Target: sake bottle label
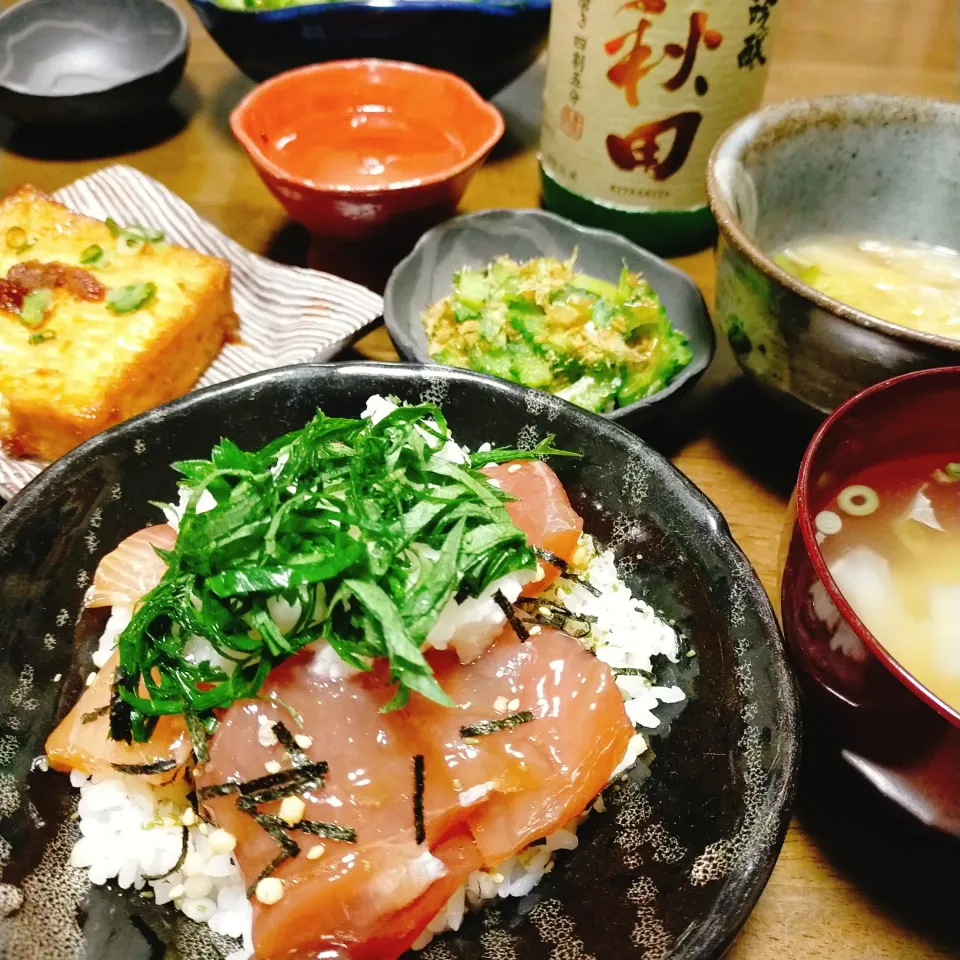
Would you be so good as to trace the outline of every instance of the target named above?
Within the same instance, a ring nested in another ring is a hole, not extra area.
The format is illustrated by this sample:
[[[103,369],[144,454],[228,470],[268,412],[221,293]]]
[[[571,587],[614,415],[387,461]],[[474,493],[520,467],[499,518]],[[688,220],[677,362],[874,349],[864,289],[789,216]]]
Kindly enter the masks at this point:
[[[607,206],[630,210],[691,210],[706,204],[705,169],[710,150],[724,130],[760,104],[779,0],[631,0],[621,3],[604,0],[553,0],[541,141],[541,163],[547,175],[566,189]]]

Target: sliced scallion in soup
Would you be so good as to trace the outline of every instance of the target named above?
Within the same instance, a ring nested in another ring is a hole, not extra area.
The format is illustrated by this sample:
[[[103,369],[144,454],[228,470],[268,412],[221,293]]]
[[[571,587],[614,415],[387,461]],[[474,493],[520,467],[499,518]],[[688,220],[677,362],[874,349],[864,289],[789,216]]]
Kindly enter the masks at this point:
[[[852,477],[825,508],[838,520],[830,529],[818,523],[821,551],[838,588],[863,623],[891,655],[918,680],[949,705],[960,710],[960,463],[960,453],[906,458],[894,464],[873,466]]]

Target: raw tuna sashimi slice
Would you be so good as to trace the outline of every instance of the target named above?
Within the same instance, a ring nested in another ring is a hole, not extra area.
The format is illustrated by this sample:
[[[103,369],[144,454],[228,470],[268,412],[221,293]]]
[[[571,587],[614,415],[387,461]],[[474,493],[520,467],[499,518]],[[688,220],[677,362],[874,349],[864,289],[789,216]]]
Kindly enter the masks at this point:
[[[585,651],[577,640],[546,629],[523,645],[509,630],[478,660],[464,666],[448,653],[430,655],[437,677],[459,706],[444,709],[415,695],[407,709],[383,715],[380,711],[392,692],[380,672],[332,681],[318,667],[325,659],[308,650],[272,673],[259,701],[233,705],[225,714],[211,746],[211,760],[198,782],[201,787],[233,780],[244,782],[264,775],[267,763],[292,764],[281,745],[263,745],[260,716],[293,727],[291,711],[301,716],[309,758],[329,763],[325,785],[305,792],[305,819],[330,822],[356,830],[356,843],[316,838],[291,829],[303,852],[275,869],[286,890],[279,903],[267,906],[255,902],[254,939],[259,960],[316,955],[321,948],[344,960],[393,960],[408,947],[467,874],[481,864],[493,865],[566,823],[585,808],[612,774],[633,732],[609,669]],[[238,839],[236,858],[250,884],[279,852],[275,843],[230,794],[206,800],[207,812]],[[536,718],[510,730],[466,739],[461,728],[504,715],[515,700],[513,712],[529,710]],[[424,816],[427,842],[415,844],[413,756],[425,756]],[[312,860],[306,854],[315,843],[323,843],[323,854]],[[277,813],[280,802],[261,805],[263,813]]]
[[[46,742],[45,750],[50,766],[65,773],[75,769],[87,774],[117,772],[113,764],[132,765],[154,764],[159,761],[174,760],[177,770],[187,763],[192,747],[184,722],[180,716],[165,716],[160,718],[150,740],[145,743],[127,743],[109,739],[109,716],[101,711],[110,705],[112,681],[119,659],[116,652],[98,673],[94,683],[88,687],[73,708],[55,729]],[[158,783],[169,781],[175,774],[173,769],[158,774],[146,776],[147,782]],[[98,715],[85,723],[82,717]]]
[[[87,603],[87,607],[115,606],[135,603],[160,582],[167,568],[166,564],[157,554],[155,548],[170,550],[176,544],[177,532],[167,524],[145,527],[123,540],[117,548],[103,557],[96,570],[90,596]]]
[[[429,742],[442,745],[449,777],[462,776],[453,760],[460,749],[488,759],[493,769],[506,758],[521,756],[536,764],[537,784],[522,790],[503,790],[491,781],[486,803],[470,811],[467,822],[486,866],[495,866],[580,814],[600,792],[623,757],[634,730],[609,667],[585,650],[579,641],[548,627],[522,644],[509,627],[483,657],[467,667],[437,674],[443,688],[460,707],[449,711],[418,699],[419,724],[430,730]],[[524,711],[534,714],[533,721],[474,739],[465,748],[459,728],[501,715],[513,716]]]
[[[517,499],[505,506],[514,522],[526,535],[530,544],[550,551],[565,561],[571,560],[583,528],[583,521],[573,509],[559,479],[551,468],[540,460],[500,464],[484,468],[484,473],[498,482],[500,488]],[[560,570],[554,565],[541,562],[545,572],[544,577],[527,585],[522,592],[526,596],[531,596],[543,591],[559,576]]]

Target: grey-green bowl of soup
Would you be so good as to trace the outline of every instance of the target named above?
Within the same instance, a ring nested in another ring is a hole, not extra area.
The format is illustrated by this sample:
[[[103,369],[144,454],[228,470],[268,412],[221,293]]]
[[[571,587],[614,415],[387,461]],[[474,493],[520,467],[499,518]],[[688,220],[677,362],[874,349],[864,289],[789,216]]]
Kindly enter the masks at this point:
[[[880,95],[847,95],[782,103],[751,114],[730,129],[716,145],[708,165],[708,194],[720,231],[717,265],[716,322],[729,340],[742,370],[767,390],[824,414],[870,385],[913,370],[960,364],[960,127],[960,104]]]

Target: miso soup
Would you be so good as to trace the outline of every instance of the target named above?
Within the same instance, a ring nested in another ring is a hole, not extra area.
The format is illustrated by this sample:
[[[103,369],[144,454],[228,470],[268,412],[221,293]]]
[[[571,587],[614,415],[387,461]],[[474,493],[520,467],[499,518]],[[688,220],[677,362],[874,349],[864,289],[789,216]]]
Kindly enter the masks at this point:
[[[854,476],[816,518],[820,548],[839,590],[872,634],[905,669],[949,705],[960,711],[960,461],[960,450],[948,456],[906,458],[894,464],[871,467]]]
[[[786,246],[774,258],[778,265],[804,282],[832,298],[869,314],[911,329],[960,339],[960,253],[949,248],[913,242],[895,242],[859,237],[828,236],[805,239]]]

